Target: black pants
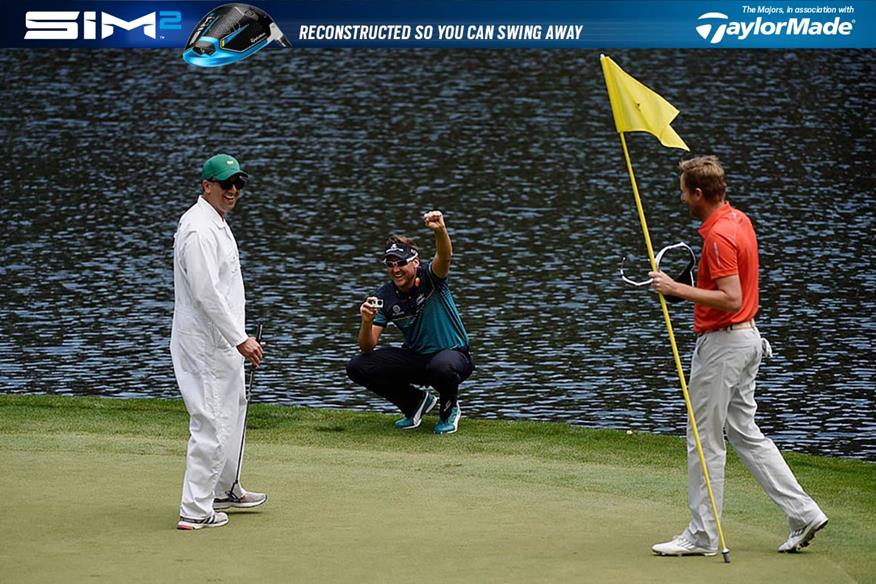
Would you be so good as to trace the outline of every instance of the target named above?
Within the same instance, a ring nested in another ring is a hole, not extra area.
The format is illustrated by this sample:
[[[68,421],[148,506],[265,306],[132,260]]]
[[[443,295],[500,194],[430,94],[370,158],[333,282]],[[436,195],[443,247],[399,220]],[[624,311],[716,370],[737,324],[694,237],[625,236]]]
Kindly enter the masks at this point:
[[[417,389],[412,385],[426,385],[434,387],[439,392],[441,403],[441,415],[445,417],[457,402],[459,384],[469,377],[475,367],[468,351],[461,349],[448,349],[436,353],[424,355],[405,348],[385,347],[368,353],[363,353],[351,359],[347,365],[347,374],[351,380],[395,404],[407,418],[412,416],[424,397],[423,391]]]

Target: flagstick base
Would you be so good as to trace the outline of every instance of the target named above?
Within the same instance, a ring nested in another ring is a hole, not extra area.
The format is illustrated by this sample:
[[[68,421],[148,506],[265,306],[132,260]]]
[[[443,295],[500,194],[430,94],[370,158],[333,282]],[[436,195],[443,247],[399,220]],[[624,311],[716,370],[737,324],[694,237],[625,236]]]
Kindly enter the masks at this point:
[[[722,550],[722,555],[725,563],[730,563],[730,550],[726,548]]]

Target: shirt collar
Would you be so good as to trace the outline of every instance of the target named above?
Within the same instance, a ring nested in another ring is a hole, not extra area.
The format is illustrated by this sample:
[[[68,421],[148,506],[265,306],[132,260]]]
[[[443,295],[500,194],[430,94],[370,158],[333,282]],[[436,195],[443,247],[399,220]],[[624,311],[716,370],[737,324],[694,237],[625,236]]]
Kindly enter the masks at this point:
[[[222,216],[216,210],[203,196],[198,196],[198,204],[211,220],[220,228],[225,228],[227,224]]]
[[[720,219],[724,217],[732,211],[732,207],[729,203],[725,202],[717,208],[713,212],[702,225],[698,230],[698,231],[702,238],[705,238],[714,227]]]

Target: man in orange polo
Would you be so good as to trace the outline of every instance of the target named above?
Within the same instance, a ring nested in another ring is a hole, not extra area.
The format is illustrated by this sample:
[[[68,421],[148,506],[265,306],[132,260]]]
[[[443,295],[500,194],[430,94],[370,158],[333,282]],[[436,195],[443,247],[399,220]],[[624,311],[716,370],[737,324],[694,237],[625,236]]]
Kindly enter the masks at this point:
[[[724,431],[741,459],[768,495],[786,514],[791,531],[788,539],[778,548],[778,552],[796,552],[809,544],[815,533],[827,524],[829,518],[803,490],[773,442],[762,434],[755,421],[755,381],[764,351],[769,355],[769,345],[760,335],[754,321],[759,305],[757,240],[749,217],[726,202],[725,174],[717,156],[704,156],[680,162],[681,198],[692,215],[703,222],[699,230],[703,243],[696,288],[676,282],[662,272],[650,272],[653,288],[658,292],[694,302],[694,329],[698,336],[691,363],[689,393],[718,511],[722,509],[726,450]],[[691,522],[681,535],[651,548],[657,555],[715,555],[719,540],[694,440],[688,423],[688,493]]]

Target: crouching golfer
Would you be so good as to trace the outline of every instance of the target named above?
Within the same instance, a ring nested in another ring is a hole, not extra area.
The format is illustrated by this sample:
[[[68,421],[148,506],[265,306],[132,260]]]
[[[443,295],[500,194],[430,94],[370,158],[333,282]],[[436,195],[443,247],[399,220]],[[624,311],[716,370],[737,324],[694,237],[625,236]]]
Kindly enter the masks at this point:
[[[432,261],[422,267],[417,246],[410,238],[392,235],[385,244],[384,263],[391,281],[382,286],[360,306],[361,322],[358,338],[361,353],[347,364],[347,372],[350,379],[392,402],[405,416],[395,422],[395,428],[412,429],[419,427],[423,415],[431,410],[438,401],[427,388],[434,387],[440,396],[439,419],[434,431],[438,434],[450,434],[457,430],[460,417],[458,386],[473,372],[474,366],[469,350],[469,340],[446,279],[450,269],[452,248],[442,212],[432,211],[424,215],[425,225],[435,232],[436,253]],[[401,330],[405,341],[402,347],[385,347],[374,350],[384,329],[391,321]],[[415,384],[428,387],[422,390],[415,388]]]
[[[718,512],[722,509],[726,451],[724,431],[742,461],[769,496],[784,511],[790,526],[790,536],[779,548],[778,552],[796,552],[809,544],[815,533],[827,524],[828,518],[801,487],[773,442],[762,434],[755,421],[755,381],[764,351],[769,355],[769,345],[762,339],[754,322],[759,303],[758,274],[759,263],[756,236],[749,218],[725,200],[725,173],[719,161],[714,155],[683,161],[680,165],[681,200],[688,206],[691,215],[703,222],[699,230],[704,242],[695,287],[678,283],[661,272],[650,272],[653,287],[662,294],[679,297],[694,302],[694,329],[698,336],[691,363],[689,393]],[[691,521],[682,534],[667,542],[654,545],[652,551],[661,555],[715,555],[719,538],[693,436],[688,424],[687,444],[689,477],[688,492]]]
[[[246,406],[244,358],[257,367],[264,356],[259,342],[245,333],[245,299],[236,241],[224,217],[237,203],[248,176],[230,155],[216,155],[204,164],[201,185],[202,192],[198,200],[180,219],[174,242],[174,280],[175,300],[170,349],[176,378],[190,418],[190,431],[178,529],[189,530],[226,525],[229,517],[219,509],[256,507],[267,500],[266,494],[244,491],[239,484],[239,459],[241,455]]]

